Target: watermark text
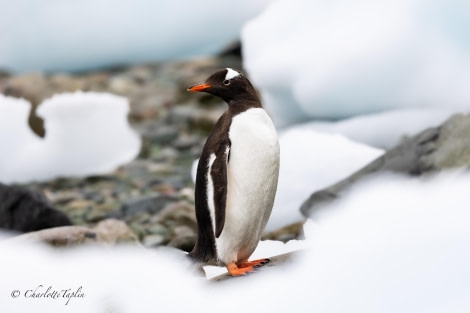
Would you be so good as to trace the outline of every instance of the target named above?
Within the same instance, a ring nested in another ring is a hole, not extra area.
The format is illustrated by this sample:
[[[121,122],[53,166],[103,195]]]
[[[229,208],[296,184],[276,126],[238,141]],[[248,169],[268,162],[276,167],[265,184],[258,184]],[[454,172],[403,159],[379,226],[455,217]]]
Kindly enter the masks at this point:
[[[72,298],[85,298],[85,294],[82,286],[76,287],[78,288],[57,289],[52,286],[43,286],[41,284],[32,289],[28,289],[23,291],[14,289],[11,293],[11,297],[14,298],[22,297],[32,299],[53,299],[51,300],[64,299],[66,304],[67,306]]]

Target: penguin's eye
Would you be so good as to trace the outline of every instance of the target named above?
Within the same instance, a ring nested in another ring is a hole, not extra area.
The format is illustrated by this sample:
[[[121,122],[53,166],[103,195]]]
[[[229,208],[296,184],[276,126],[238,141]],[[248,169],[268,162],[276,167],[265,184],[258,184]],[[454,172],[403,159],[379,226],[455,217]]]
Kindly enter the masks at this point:
[[[223,83],[225,85],[229,85],[230,84],[230,80],[224,80]]]

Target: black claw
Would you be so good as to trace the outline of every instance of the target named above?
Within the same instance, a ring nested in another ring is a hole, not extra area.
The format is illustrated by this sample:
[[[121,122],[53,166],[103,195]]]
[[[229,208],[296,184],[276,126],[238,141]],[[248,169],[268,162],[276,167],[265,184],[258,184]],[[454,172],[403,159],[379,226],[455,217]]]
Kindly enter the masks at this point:
[[[258,268],[267,264],[271,262],[271,260],[267,258],[263,261],[259,263],[261,264],[259,264],[255,266],[254,267],[254,268]]]

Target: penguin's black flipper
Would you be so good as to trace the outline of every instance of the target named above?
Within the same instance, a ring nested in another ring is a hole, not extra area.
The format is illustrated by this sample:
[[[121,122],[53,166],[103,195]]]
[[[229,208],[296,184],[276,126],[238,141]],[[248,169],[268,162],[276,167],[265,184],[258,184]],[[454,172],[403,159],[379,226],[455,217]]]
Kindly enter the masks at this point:
[[[218,238],[223,230],[225,222],[225,217],[227,194],[227,166],[229,161],[230,149],[230,144],[229,142],[221,146],[221,149],[217,153],[216,158],[211,168],[211,177],[213,182],[214,188],[214,195],[215,217],[215,237]]]

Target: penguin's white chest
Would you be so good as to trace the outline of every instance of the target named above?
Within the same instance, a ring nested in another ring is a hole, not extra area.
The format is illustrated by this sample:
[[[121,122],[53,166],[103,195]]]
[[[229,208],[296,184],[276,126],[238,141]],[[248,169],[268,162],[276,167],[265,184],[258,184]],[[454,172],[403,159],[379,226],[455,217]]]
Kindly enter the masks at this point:
[[[227,201],[225,225],[220,237],[215,240],[219,259],[225,263],[247,260],[257,246],[271,213],[277,186],[279,167],[279,147],[277,134],[272,122],[266,112],[260,108],[252,108],[234,117],[229,132],[231,146],[228,166],[227,183]]]

